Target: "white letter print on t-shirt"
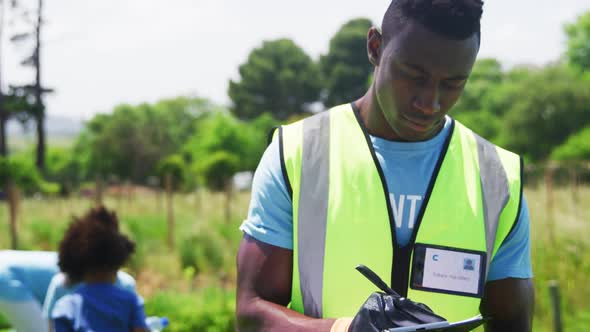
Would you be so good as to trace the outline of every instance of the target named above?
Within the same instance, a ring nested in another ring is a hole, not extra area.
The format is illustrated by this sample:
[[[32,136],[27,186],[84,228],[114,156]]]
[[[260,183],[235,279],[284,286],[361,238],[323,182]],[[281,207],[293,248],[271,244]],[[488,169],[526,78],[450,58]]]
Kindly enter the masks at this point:
[[[396,228],[402,228],[405,213],[403,212],[405,211],[404,207],[407,207],[406,201],[409,201],[409,211],[408,222],[407,224],[409,229],[413,229],[415,222],[417,202],[422,200],[422,196],[416,195],[400,195],[396,203],[396,200],[394,194],[390,192],[390,202],[392,207],[394,219],[396,224]]]

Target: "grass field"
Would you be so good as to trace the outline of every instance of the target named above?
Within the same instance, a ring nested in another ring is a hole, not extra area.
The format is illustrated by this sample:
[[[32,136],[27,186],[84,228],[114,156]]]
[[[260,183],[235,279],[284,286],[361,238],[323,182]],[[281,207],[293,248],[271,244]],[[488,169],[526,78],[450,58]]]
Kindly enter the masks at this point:
[[[146,314],[168,316],[171,321],[170,331],[232,331],[235,293],[235,255],[241,235],[237,228],[247,211],[249,193],[239,193],[234,196],[231,221],[225,220],[222,195],[202,192],[176,195],[174,208],[176,224],[175,249],[168,249],[166,242],[167,231],[163,196],[143,191],[132,197],[107,197],[107,206],[118,211],[123,230],[137,242],[137,251],[127,269],[136,277],[140,294],[146,298]],[[575,201],[571,188],[557,188],[554,192],[553,212],[547,210],[547,198],[543,187],[525,189],[531,214],[532,254],[536,293],[535,324],[534,331],[551,331],[552,318],[548,290],[549,280],[557,280],[561,287],[565,331],[586,331],[590,330],[590,231],[590,187],[580,187]],[[84,198],[42,200],[31,198],[22,202],[20,224],[20,239],[22,249],[54,250],[71,216],[81,214],[92,205],[92,201]],[[7,229],[7,208],[4,203],[0,207],[0,227]],[[8,232],[0,232],[0,248],[9,248]]]

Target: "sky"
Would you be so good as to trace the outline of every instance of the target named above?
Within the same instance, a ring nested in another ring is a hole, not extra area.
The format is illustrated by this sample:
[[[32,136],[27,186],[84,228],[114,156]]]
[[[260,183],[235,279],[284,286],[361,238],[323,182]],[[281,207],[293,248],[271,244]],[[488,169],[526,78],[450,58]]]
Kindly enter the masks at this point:
[[[314,59],[327,52],[330,39],[347,20],[364,16],[378,24],[389,3],[385,0],[341,1],[325,0],[274,1],[268,0],[169,0],[163,1],[141,0],[44,0],[46,22],[43,32],[44,48],[42,52],[42,81],[48,87],[55,89],[55,93],[46,97],[48,115],[58,115],[83,120],[91,118],[93,114],[110,112],[116,104],[150,102],[163,98],[184,95],[195,95],[208,98],[220,104],[230,104],[227,90],[229,79],[239,80],[238,67],[245,62],[250,51],[261,45],[262,41],[286,37],[292,39]],[[566,43],[563,27],[564,23],[574,21],[581,13],[590,9],[590,0],[486,0],[482,22],[482,45],[479,57],[495,57],[507,67],[519,64],[531,64],[542,65],[557,59],[564,53]],[[19,61],[27,51],[26,45],[17,46],[8,42],[7,36],[23,27],[16,25],[7,28],[2,45],[2,84],[28,82],[33,79],[33,70],[19,66]]]

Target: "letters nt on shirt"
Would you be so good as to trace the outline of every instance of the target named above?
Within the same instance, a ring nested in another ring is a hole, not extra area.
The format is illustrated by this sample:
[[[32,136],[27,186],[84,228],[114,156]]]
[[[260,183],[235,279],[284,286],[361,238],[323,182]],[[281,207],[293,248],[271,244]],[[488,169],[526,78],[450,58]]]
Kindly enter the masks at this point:
[[[409,229],[413,229],[415,223],[415,219],[417,211],[417,202],[422,201],[423,196],[415,195],[399,195],[399,199],[396,199],[394,194],[390,193],[389,197],[392,208],[395,221],[396,225],[396,228],[402,228],[403,221],[407,220],[406,224]],[[404,216],[408,217],[404,220]]]

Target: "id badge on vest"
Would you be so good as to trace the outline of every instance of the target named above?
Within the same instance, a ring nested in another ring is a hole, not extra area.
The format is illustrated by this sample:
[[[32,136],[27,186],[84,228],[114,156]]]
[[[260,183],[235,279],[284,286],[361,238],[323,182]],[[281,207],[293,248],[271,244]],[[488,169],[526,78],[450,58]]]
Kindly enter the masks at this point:
[[[486,252],[468,250],[432,245],[421,244],[417,243],[414,247],[410,285],[411,289],[426,291],[480,298],[483,296],[485,277]]]

